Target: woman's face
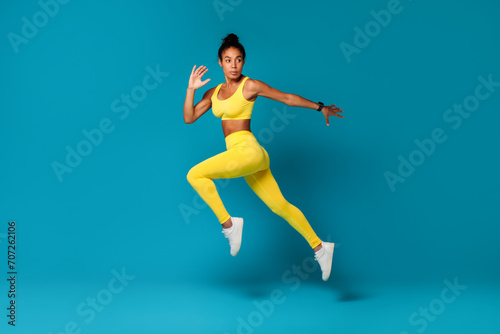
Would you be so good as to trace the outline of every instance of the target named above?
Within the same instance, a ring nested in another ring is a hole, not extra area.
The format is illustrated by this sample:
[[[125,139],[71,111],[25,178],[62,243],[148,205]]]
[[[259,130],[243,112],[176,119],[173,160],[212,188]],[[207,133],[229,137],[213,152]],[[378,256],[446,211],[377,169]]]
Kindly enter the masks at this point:
[[[219,63],[222,68],[224,73],[227,78],[236,79],[241,75],[242,70],[244,62],[241,52],[236,47],[231,47],[227,49],[222,53],[222,61],[219,59]]]

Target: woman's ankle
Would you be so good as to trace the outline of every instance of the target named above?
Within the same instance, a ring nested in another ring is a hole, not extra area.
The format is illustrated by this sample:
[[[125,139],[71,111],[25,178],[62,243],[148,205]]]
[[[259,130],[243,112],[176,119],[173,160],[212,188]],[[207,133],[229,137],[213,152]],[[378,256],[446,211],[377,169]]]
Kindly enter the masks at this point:
[[[321,243],[313,249],[315,253],[316,252],[317,252],[322,249],[322,243]]]
[[[224,229],[229,228],[233,225],[232,222],[232,221],[230,217],[227,221],[222,224],[222,226]]]

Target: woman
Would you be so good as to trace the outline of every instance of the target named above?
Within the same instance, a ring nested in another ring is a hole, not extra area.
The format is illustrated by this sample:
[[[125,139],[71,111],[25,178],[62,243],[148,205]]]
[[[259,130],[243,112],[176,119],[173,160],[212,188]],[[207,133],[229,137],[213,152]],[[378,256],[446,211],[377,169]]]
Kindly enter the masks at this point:
[[[213,179],[244,177],[249,186],[272,211],[282,217],[304,237],[315,252],[315,258],[321,266],[322,278],[325,282],[330,276],[334,244],[320,240],[300,210],[284,198],[270,170],[270,163],[268,153],[257,141],[250,129],[250,118],[256,97],[261,96],[282,102],[289,106],[315,109],[322,112],[329,126],[329,116],[344,117],[337,114],[343,112],[334,105],[327,106],[307,100],[297,95],[284,93],[273,88],[261,81],[242,75],[245,58],[245,51],[237,36],[231,33],[225,37],[218,53],[220,63],[227,81],[207,90],[200,101],[193,107],[195,90],[203,86],[212,79],[201,81],[202,76],[209,70],[204,66],[193,67],[189,82],[183,111],[185,123],[190,124],[194,122],[212,107],[215,117],[221,117],[227,150],[203,161],[191,168],[187,175],[187,180],[214,212],[222,226],[222,232],[229,241],[231,255],[236,257],[241,245],[243,218],[230,216],[218,195]]]

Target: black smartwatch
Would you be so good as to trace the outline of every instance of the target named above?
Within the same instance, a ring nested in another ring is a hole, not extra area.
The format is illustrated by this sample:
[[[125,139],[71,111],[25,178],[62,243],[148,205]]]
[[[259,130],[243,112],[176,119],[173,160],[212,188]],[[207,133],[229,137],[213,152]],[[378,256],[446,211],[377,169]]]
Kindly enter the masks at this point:
[[[317,111],[321,111],[324,105],[322,102],[318,102],[319,106],[319,109],[318,107]]]

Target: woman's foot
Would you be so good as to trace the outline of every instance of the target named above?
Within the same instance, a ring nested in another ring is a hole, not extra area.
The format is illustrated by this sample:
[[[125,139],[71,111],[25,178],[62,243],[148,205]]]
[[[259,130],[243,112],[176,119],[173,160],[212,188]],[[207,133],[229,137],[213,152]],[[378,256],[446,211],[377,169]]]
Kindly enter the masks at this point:
[[[334,250],[334,243],[326,242],[322,242],[321,245],[322,246],[319,250],[315,252],[315,259],[320,265],[322,272],[322,280],[327,281],[330,275]]]
[[[242,236],[243,222],[243,218],[235,217],[231,217],[230,220],[222,224],[223,228],[222,232],[229,241],[230,248],[230,252],[232,256],[236,256],[239,251],[241,244]],[[229,224],[227,223],[232,221],[232,224],[226,229],[224,225]]]

